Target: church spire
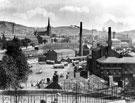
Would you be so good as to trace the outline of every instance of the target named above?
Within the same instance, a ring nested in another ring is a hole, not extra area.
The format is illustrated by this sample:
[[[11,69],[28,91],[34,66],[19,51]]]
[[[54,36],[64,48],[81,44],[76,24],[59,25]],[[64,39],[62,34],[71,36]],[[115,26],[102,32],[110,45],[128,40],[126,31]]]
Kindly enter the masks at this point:
[[[48,27],[50,27],[50,18],[48,16]]]
[[[51,34],[51,29],[50,22],[50,18],[48,16],[48,22],[47,31],[47,35],[50,36]]]

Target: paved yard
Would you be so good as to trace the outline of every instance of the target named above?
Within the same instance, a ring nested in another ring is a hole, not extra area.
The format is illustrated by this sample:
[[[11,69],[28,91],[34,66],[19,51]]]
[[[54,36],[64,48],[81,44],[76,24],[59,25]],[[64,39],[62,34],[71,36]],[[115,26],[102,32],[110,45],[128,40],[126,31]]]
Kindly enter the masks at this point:
[[[33,73],[29,75],[27,85],[28,89],[30,87],[31,83],[32,82],[36,83],[43,79],[46,81],[47,77],[48,78],[52,79],[54,73],[56,70],[58,75],[63,74],[64,78],[66,77],[67,72],[71,72],[71,74],[73,74],[72,71],[73,73],[73,68],[72,64],[68,64],[68,66],[66,66],[62,69],[55,69],[54,70],[53,65],[43,64],[32,64],[33,67],[30,69],[34,72]],[[41,74],[37,74],[37,71],[38,73],[41,69],[42,73]],[[71,78],[71,75],[70,76]]]

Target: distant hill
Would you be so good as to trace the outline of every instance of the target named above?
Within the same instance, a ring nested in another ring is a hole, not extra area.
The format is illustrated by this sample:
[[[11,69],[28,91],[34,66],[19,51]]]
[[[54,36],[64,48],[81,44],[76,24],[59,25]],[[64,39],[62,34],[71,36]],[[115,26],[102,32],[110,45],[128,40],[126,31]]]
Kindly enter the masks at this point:
[[[125,31],[121,32],[122,34],[135,35],[135,30],[128,30],[130,31]]]
[[[33,35],[33,34],[35,30],[35,28],[33,27],[29,27],[19,24],[17,24],[13,22],[4,21],[0,21],[0,34],[4,33],[8,34],[12,34],[12,27],[14,23],[14,29],[15,34],[22,34]],[[78,26],[72,25],[70,26],[65,26],[55,27],[51,27],[51,31],[53,35],[54,34],[61,36],[61,35],[68,36],[79,36],[80,28]],[[97,35],[101,38],[103,38],[107,36],[108,35],[107,31],[98,31],[95,29],[93,30],[83,29],[83,35],[89,35],[87,36],[91,35],[89,36],[95,35],[93,36]],[[116,32],[116,37],[119,36],[127,35],[133,39],[133,42],[135,42],[135,30],[129,30],[131,31]],[[46,27],[40,28],[42,27],[36,29],[39,31],[46,31]]]
[[[80,31],[80,28],[79,27],[67,26],[62,26],[58,27],[51,27],[51,32],[52,34],[56,34],[58,36],[63,36],[61,35],[68,36],[78,36]],[[83,35],[92,35],[92,31],[87,29],[83,29]],[[37,31],[44,31],[47,29],[45,28],[37,28]]]
[[[59,35],[66,35],[70,36],[75,35],[79,35],[80,31],[80,28],[79,27],[65,26],[60,26],[62,27],[58,27],[52,28],[52,33]],[[92,32],[90,30],[84,29],[83,30],[83,35],[92,35]]]
[[[33,34],[35,29],[34,27],[28,27],[23,25],[17,24],[13,22],[4,21],[0,21],[0,34],[4,33],[8,34],[12,34],[12,27],[14,23],[14,30],[16,31],[13,31],[17,34],[25,34],[23,33],[28,34]],[[75,35],[79,35],[80,30],[79,27],[75,26],[63,26],[59,27],[51,27],[51,30],[52,34],[63,35],[69,35],[67,36],[71,35],[69,36]],[[93,33],[89,30],[85,29],[83,29],[83,34],[86,35],[90,35]],[[45,31],[46,29],[46,27],[42,28],[37,28],[37,31]]]
[[[120,33],[122,34],[131,38],[132,38],[132,41],[135,42],[135,30],[131,30],[129,31],[125,31]]]
[[[8,34],[12,34],[12,27],[14,24],[14,33],[17,34],[25,34],[23,33],[28,34],[32,34],[34,32],[34,28],[33,27],[29,27],[18,24],[14,23],[14,22],[0,21],[0,34],[4,33]]]

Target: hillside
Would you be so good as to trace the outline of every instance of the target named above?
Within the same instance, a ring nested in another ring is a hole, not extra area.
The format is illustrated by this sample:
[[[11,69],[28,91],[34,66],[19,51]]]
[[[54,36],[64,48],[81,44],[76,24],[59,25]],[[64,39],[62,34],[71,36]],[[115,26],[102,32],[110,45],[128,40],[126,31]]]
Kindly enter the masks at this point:
[[[14,31],[15,29],[14,33],[17,34],[25,34],[23,33],[29,34],[33,34],[35,29],[34,27],[29,27],[18,24],[12,22],[4,21],[0,21],[0,34],[4,33],[8,34],[12,34],[12,27],[14,23]],[[64,35],[68,36],[66,35],[70,36],[75,35],[79,35],[80,30],[79,27],[67,26],[63,26],[59,27],[51,27],[51,30],[52,34],[60,35]],[[83,34],[86,35],[90,35],[92,32],[90,30],[84,29],[83,30]],[[46,27],[42,28],[37,28],[37,31],[46,31]]]
[[[22,25],[11,22],[5,21],[0,21],[0,34],[4,33],[8,34],[12,34],[12,27],[14,23],[14,31],[15,29],[14,33],[17,34],[27,34],[27,35],[31,34],[33,35],[35,28],[33,27],[29,27]],[[70,25],[72,26],[65,26],[55,27],[51,27],[51,30],[52,34],[56,34],[58,36],[64,35],[65,36],[78,36],[80,31],[80,28],[78,26],[74,26]],[[94,29],[94,30],[83,29],[83,35],[91,36],[92,35],[98,37],[96,36],[97,34],[99,38],[103,38],[107,37],[108,33],[104,31],[98,31]],[[135,30],[129,30],[131,31],[116,32],[116,37],[119,36],[127,35],[133,39],[133,42],[135,42]],[[44,28],[37,28],[37,31],[46,31],[46,27],[42,27]]]
[[[34,32],[34,28],[25,26],[11,22],[4,21],[0,21],[0,34],[4,33],[8,34],[12,34],[12,27],[14,23],[14,33],[17,34],[25,34],[23,33],[28,34],[32,34]]]
[[[79,35],[80,29],[81,28],[69,26],[60,26],[62,27],[58,27],[52,28],[52,33],[59,35],[69,35],[67,36]],[[91,35],[92,33],[90,30],[84,29],[83,30],[83,35]]]

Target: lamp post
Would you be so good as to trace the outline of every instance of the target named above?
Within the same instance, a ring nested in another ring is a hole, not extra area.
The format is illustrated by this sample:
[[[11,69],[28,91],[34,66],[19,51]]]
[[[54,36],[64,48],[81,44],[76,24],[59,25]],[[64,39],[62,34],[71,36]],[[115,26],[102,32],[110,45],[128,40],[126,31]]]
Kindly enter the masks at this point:
[[[72,103],[75,101],[75,103],[78,103],[78,94],[80,87],[79,85],[81,84],[78,85],[79,82],[76,81],[75,88],[75,97],[72,101]]]
[[[17,103],[17,87],[15,87],[15,103]]]

